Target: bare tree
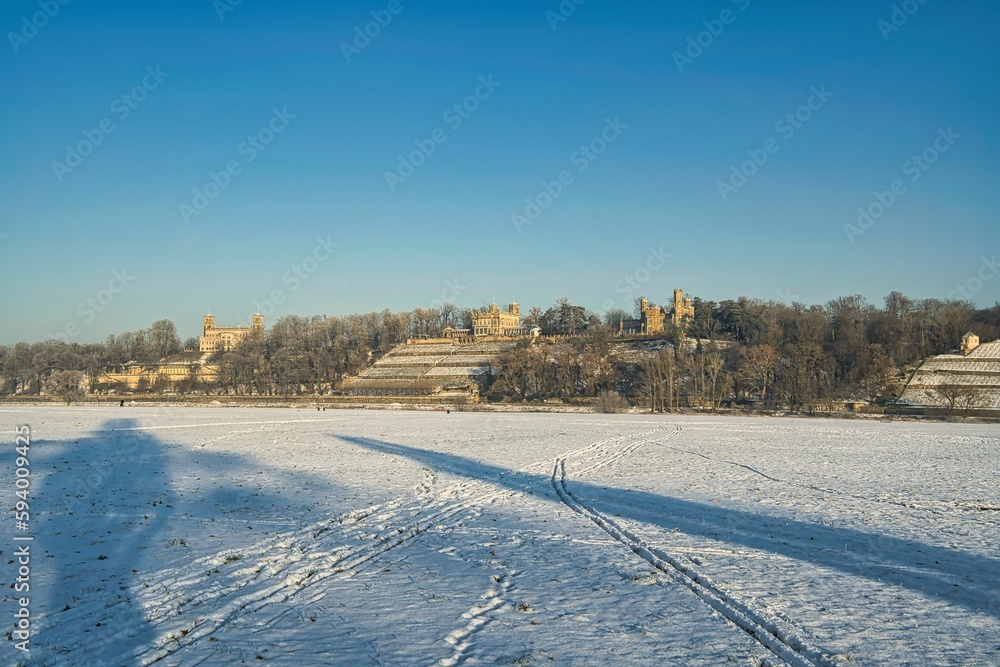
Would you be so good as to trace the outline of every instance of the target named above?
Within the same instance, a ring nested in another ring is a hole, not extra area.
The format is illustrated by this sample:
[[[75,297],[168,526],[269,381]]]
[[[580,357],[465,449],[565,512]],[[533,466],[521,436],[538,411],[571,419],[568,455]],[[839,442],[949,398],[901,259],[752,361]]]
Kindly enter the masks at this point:
[[[154,322],[146,333],[146,341],[149,348],[149,356],[153,359],[160,359],[181,351],[181,342],[177,334],[175,323],[170,320],[165,319]]]
[[[662,385],[660,369],[657,363],[657,357],[652,357],[643,361],[640,366],[640,375],[642,392],[649,400],[650,414],[656,413],[658,405],[657,401]]]
[[[974,409],[981,407],[987,403],[985,393],[977,387],[950,383],[935,386],[931,391],[941,405],[947,408],[948,412],[952,414],[960,413],[964,417],[968,417]]]
[[[602,413],[619,413],[628,410],[629,406],[628,402],[616,392],[607,390],[599,392],[595,406],[596,411]]]
[[[968,418],[971,414],[973,410],[984,407],[989,402],[984,391],[976,387],[966,386],[958,398],[957,405],[963,417]]]
[[[949,383],[936,385],[931,391],[932,395],[937,399],[940,405],[947,408],[948,411],[954,413],[959,400],[965,392],[965,386]]]
[[[620,322],[624,320],[631,319],[631,314],[623,309],[619,308],[612,308],[605,312],[604,319],[604,324],[612,328],[616,332],[618,331]]]
[[[705,380],[702,388],[706,390],[714,411],[719,408],[723,397],[728,390],[730,385],[728,375],[724,373],[725,359],[723,353],[713,344],[702,350],[702,356],[704,360]]]
[[[46,381],[45,386],[46,393],[55,395],[65,400],[67,405],[70,405],[72,401],[78,401],[86,394],[81,387],[84,376],[83,372],[70,370],[63,370],[53,372]]]
[[[760,390],[759,396],[761,401],[766,400],[767,390],[774,376],[780,357],[774,347],[765,343],[745,348],[740,364],[740,374],[753,386]]]
[[[878,399],[893,396],[898,390],[898,371],[880,344],[869,345],[862,353],[859,363],[859,386],[869,400],[873,402]]]
[[[656,412],[673,411],[679,401],[678,397],[679,389],[678,364],[674,348],[663,348],[642,363],[641,368],[643,389],[650,402],[650,413]]]
[[[460,328],[458,308],[452,302],[444,302],[438,310],[439,318],[439,329],[442,330],[447,327]]]

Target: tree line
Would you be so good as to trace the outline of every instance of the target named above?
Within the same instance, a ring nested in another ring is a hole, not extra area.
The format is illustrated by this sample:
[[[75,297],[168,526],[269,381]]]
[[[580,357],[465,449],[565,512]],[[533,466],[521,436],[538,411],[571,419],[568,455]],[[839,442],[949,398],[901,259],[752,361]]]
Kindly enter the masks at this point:
[[[665,333],[642,342],[643,352],[635,355],[617,335],[620,320],[639,316],[637,299],[636,313],[613,309],[600,316],[564,298],[546,309],[532,307],[523,316],[525,326],[537,325],[546,338],[534,344],[523,343],[497,359],[479,392],[496,400],[530,400],[590,398],[611,392],[656,411],[689,406],[717,407],[726,403],[780,403],[796,408],[818,401],[862,398],[876,402],[895,397],[905,377],[903,372],[925,357],[955,349],[962,335],[970,328],[985,340],[1000,338],[1000,304],[982,310],[963,300],[913,299],[894,291],[877,307],[858,295],[836,298],[823,305],[786,304],[743,297],[717,302],[693,298],[694,316],[684,332],[668,324]],[[446,327],[470,328],[472,311],[446,304],[439,308],[373,312],[345,316],[281,317],[262,336],[248,337],[237,349],[214,356],[220,372],[212,386],[201,385],[193,374],[181,391],[244,395],[311,395],[337,391],[345,377],[355,375],[407,338],[440,337]],[[142,330],[109,336],[103,343],[83,344],[49,341],[0,345],[0,394],[41,394],[48,386],[66,386],[68,370],[89,378],[92,391],[101,373],[130,363],[151,364],[184,350],[197,350],[198,338],[180,342],[174,322],[161,320]]]
[[[659,341],[646,345],[646,354],[631,358],[607,342],[615,339],[616,322],[632,314],[621,311],[606,313],[603,324],[591,321],[581,336],[558,344],[573,350],[542,345],[533,350],[515,350],[500,360],[488,392],[514,399],[592,396],[611,391],[654,411],[669,411],[684,407],[719,407],[724,404],[784,405],[796,410],[821,402],[860,400],[881,403],[897,397],[910,370],[926,357],[955,350],[965,332],[972,330],[985,341],[1000,338],[1000,305],[982,309],[967,301],[930,299],[916,300],[892,291],[878,308],[859,295],[836,298],[823,305],[788,304],[745,298],[716,302],[693,298],[694,314],[684,333],[669,323]],[[968,408],[976,397],[965,396],[957,387],[941,387],[939,401],[954,410],[957,400]]]

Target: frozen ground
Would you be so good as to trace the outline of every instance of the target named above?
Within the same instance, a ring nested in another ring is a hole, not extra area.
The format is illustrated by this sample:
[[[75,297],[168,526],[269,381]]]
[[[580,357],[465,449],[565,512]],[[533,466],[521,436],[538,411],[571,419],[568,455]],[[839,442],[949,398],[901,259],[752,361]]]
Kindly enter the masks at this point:
[[[0,408],[5,445],[0,474],[11,508],[14,503],[14,425],[31,424],[31,654],[0,641],[1,664],[60,665],[581,665],[1000,665],[1000,430],[996,426],[785,419],[207,408],[85,407]],[[5,581],[16,578],[14,516],[7,514],[0,543]],[[17,595],[5,586],[0,617],[12,629]]]

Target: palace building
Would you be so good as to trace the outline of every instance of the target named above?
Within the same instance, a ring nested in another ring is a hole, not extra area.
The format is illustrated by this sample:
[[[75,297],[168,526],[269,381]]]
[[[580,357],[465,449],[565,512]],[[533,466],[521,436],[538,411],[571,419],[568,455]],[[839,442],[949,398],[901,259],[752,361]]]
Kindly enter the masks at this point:
[[[647,298],[643,298],[640,303],[640,315],[639,319],[622,320],[619,324],[620,331],[646,334],[661,333],[664,329],[664,322],[666,315],[665,309],[657,306],[651,306]]]
[[[216,328],[215,323],[215,317],[210,314],[204,316],[204,322],[203,335],[200,339],[200,351],[210,353],[231,351],[235,348],[246,338],[252,334],[262,333],[264,326],[263,314],[258,313],[253,316],[251,327],[228,327]]]
[[[640,317],[636,319],[627,319],[619,321],[619,334],[656,334],[664,332],[668,311],[665,307],[651,306],[647,298],[643,298],[640,303]],[[672,323],[683,332],[694,317],[694,310],[691,299],[684,296],[682,289],[674,289],[673,308],[669,313]]]
[[[131,362],[118,366],[108,368],[97,376],[98,384],[106,389],[117,391],[174,391],[186,385],[190,388],[196,385],[209,386],[218,379],[218,365],[205,363],[206,355],[200,352],[184,352],[164,359],[157,363],[143,364]]]
[[[506,311],[502,311],[494,302],[487,310],[471,312],[472,326],[472,333],[474,337],[492,336],[501,337],[508,337],[519,336],[524,333],[521,326],[519,304],[515,303],[509,304]]]

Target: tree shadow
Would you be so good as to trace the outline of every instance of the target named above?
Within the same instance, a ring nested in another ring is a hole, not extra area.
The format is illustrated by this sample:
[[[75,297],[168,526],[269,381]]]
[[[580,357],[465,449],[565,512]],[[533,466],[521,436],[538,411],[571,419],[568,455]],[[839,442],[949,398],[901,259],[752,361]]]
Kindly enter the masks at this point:
[[[69,637],[78,633],[87,636],[94,655],[119,641],[137,645],[153,641],[154,632],[135,620],[143,618],[143,611],[133,604],[130,591],[133,579],[140,573],[145,552],[156,545],[168,522],[162,507],[171,507],[174,499],[169,486],[157,483],[168,467],[160,442],[144,431],[132,431],[139,422],[127,418],[106,421],[93,435],[68,442],[38,442],[46,451],[46,460],[58,468],[46,476],[37,500],[38,507],[62,508],[66,511],[50,511],[47,523],[40,526],[39,546],[44,548],[47,558],[38,565],[54,572],[51,589],[43,607],[48,621],[33,642],[47,654],[73,655]],[[133,435],[124,442],[114,434],[128,430]]]
[[[48,472],[39,481],[34,508],[51,508],[36,523],[34,568],[47,580],[42,589],[32,589],[38,600],[34,612],[45,616],[39,632],[31,637],[31,664],[120,666],[123,655],[137,655],[164,642],[163,627],[145,617],[149,612],[135,596],[138,589],[147,603],[151,599],[174,593],[169,581],[161,582],[160,569],[168,565],[191,575],[196,559],[222,551],[253,546],[273,530],[265,519],[287,515],[287,507],[305,508],[310,498],[270,493],[270,489],[297,489],[307,485],[313,493],[337,498],[350,496],[324,476],[268,468],[269,483],[257,487],[250,480],[263,479],[260,463],[237,454],[197,451],[191,460],[175,460],[166,443],[135,419],[109,419],[83,437],[68,441],[34,440],[36,470]],[[210,490],[202,497],[180,497],[174,488],[177,472],[187,472],[196,461],[218,478],[206,482]],[[218,541],[209,544],[203,540],[208,532],[218,533]],[[234,537],[235,529],[223,534],[226,525],[236,524],[243,532]],[[149,580],[157,580],[156,588],[145,587]],[[303,510],[300,516],[313,518]]]
[[[613,507],[609,511],[617,516],[670,531],[679,531],[691,536],[723,541],[813,564],[877,582],[894,584],[978,612],[1000,618],[1000,560],[908,539],[733,509],[639,491],[602,486],[582,481],[570,480],[571,491],[589,504]],[[537,494],[541,490],[552,502],[561,503],[553,489],[550,476],[508,469],[456,455],[430,451],[373,439],[337,435],[340,439],[372,450],[407,458],[429,467],[512,490]]]

